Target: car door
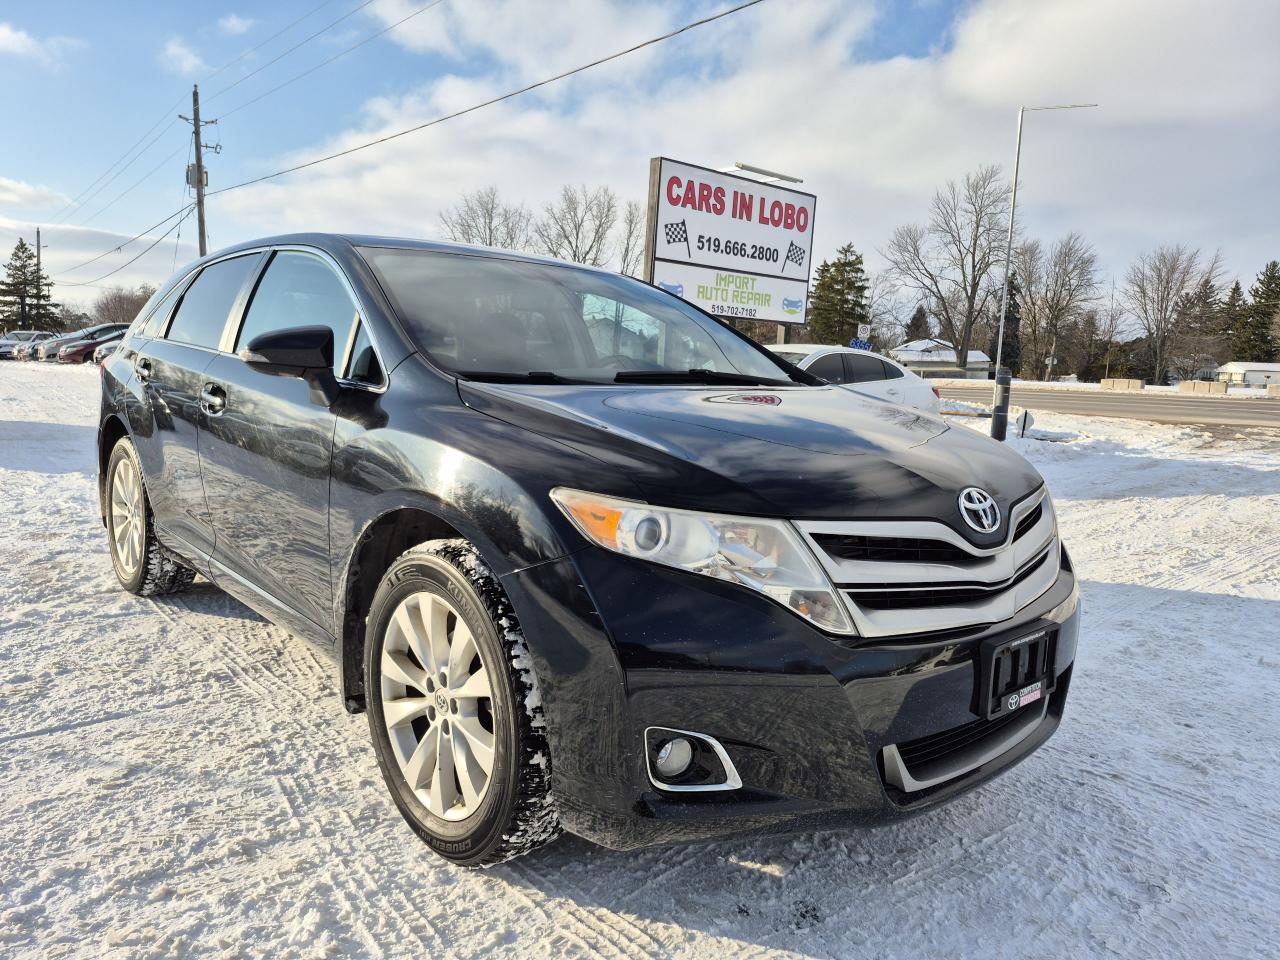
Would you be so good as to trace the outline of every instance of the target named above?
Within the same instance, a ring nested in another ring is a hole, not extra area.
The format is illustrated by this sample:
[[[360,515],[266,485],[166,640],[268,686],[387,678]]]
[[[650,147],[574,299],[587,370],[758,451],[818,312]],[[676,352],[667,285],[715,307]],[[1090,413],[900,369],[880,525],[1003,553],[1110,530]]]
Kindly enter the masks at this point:
[[[273,376],[253,369],[234,354],[261,334],[294,327],[324,325],[333,329],[337,364],[347,354],[359,311],[348,283],[331,262],[317,254],[299,250],[280,250],[273,254],[249,298],[239,330],[230,331],[227,352],[216,357],[203,373],[204,406],[200,462],[216,540],[213,579],[233,577],[286,618],[300,616],[329,635],[333,632],[329,542],[329,480],[335,416],[301,379]]]
[[[172,543],[194,562],[202,561],[213,552],[213,530],[205,499],[199,459],[200,392],[203,372],[215,356],[229,319],[262,255],[252,254],[223,259],[204,267],[180,295],[175,309],[154,338],[142,343],[131,361],[138,384],[141,423],[133,423],[133,440],[142,463],[144,478],[161,539]]]

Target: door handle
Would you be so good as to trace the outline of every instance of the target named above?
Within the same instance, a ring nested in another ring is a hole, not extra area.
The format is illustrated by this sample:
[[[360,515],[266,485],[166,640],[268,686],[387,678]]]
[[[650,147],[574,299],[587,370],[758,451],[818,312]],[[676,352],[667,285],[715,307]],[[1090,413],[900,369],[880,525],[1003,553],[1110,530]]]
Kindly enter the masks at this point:
[[[224,410],[226,405],[227,397],[225,390],[216,384],[207,382],[202,389],[200,396],[200,404],[202,409],[211,416],[219,416]]]
[[[134,370],[140,380],[145,381],[150,378],[152,371],[151,361],[145,357],[137,356],[134,362]]]

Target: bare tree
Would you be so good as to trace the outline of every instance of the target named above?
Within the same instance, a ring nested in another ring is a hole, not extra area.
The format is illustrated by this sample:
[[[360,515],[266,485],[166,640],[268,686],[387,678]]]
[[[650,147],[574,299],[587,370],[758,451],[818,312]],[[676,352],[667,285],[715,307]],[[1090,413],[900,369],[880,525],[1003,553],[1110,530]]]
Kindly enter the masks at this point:
[[[1011,188],[1002,180],[999,166],[984,166],[966,176],[961,184],[951,180],[933,196],[928,225],[913,224],[897,227],[883,254],[901,285],[923,295],[943,337],[956,349],[958,364],[965,367],[976,324],[994,293],[998,295],[998,283],[991,283],[989,275],[1003,260],[1003,240]]]
[[[584,185],[577,188],[567,185],[562,187],[559,199],[545,206],[543,215],[533,227],[538,247],[547,255],[598,267],[608,261],[610,254],[609,237],[618,219],[618,206],[615,194],[607,187],[588,188]]]
[[[644,249],[646,220],[644,207],[637,201],[627,201],[624,207],[619,227],[620,238],[619,243],[619,271],[629,276],[638,276],[641,268]]]
[[[1047,376],[1056,347],[1074,340],[1087,309],[1097,298],[1097,258],[1094,249],[1073,231],[1055,242],[1046,251],[1038,240],[1033,239],[1019,244],[1014,256],[1014,268],[1021,287],[1021,376],[1032,378]]]
[[[523,204],[507,204],[502,201],[496,187],[490,186],[463,195],[457,206],[446,209],[441,215],[441,226],[448,239],[458,242],[514,250],[524,250],[530,248],[532,215]]]
[[[878,271],[869,275],[865,302],[871,328],[871,341],[874,348],[884,350],[899,346],[906,340],[906,319],[915,307],[903,299],[899,285],[887,271]]]
[[[1160,246],[1151,252],[1142,254],[1127,270],[1123,298],[1125,305],[1146,337],[1146,348],[1153,382],[1160,383],[1166,381],[1171,353],[1175,350],[1188,322],[1186,312],[1180,308],[1185,301],[1202,283],[1216,284],[1221,271],[1220,255],[1216,253],[1209,259],[1203,259],[1200,251],[1176,244]]]
[[[98,323],[119,323],[126,324],[132,322],[142,308],[156,291],[154,286],[143,283],[133,291],[121,286],[114,286],[105,290],[95,299],[92,309],[93,319]]]

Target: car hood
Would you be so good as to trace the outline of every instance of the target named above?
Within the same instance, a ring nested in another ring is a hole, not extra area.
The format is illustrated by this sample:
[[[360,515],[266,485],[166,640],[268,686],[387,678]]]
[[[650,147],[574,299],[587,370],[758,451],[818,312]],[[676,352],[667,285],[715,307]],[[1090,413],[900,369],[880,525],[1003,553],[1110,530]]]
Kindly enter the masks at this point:
[[[956,499],[965,486],[982,486],[1005,508],[1040,488],[1042,480],[1032,467],[1009,448],[966,428],[950,428],[936,417],[834,387],[724,389],[708,387],[503,385],[458,381],[462,402],[490,416],[566,443],[618,468],[619,474],[645,500],[674,507],[797,518],[933,518],[943,520],[980,546],[1003,540],[1003,528],[988,536],[977,535],[960,522]],[[572,487],[572,476],[552,480]]]

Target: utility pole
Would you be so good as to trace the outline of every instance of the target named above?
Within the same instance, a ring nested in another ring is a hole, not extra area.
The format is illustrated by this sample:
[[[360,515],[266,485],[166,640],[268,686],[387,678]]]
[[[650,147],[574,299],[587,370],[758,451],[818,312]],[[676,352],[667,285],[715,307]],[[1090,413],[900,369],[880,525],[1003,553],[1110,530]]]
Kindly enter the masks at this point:
[[[201,121],[198,86],[193,84],[192,103],[192,116],[188,118],[180,115],[180,119],[186,120],[192,124],[194,141],[194,164],[188,168],[187,177],[188,184],[194,187],[196,195],[196,207],[198,226],[198,250],[201,257],[207,255],[207,245],[205,211],[205,193],[207,178],[203,162],[203,149],[206,145],[202,141],[202,127],[218,121]],[[213,148],[218,153],[218,148],[216,144]]]
[[[43,312],[41,307],[43,291],[43,284],[41,262],[42,264],[42,248],[41,229],[37,226],[36,235],[36,290],[35,317],[38,322],[43,319]]]
[[[202,153],[202,143],[198,85],[193,85],[193,123],[195,174],[195,182],[198,228],[198,248],[199,256],[204,257],[207,253],[206,228],[204,202],[204,173]]]

